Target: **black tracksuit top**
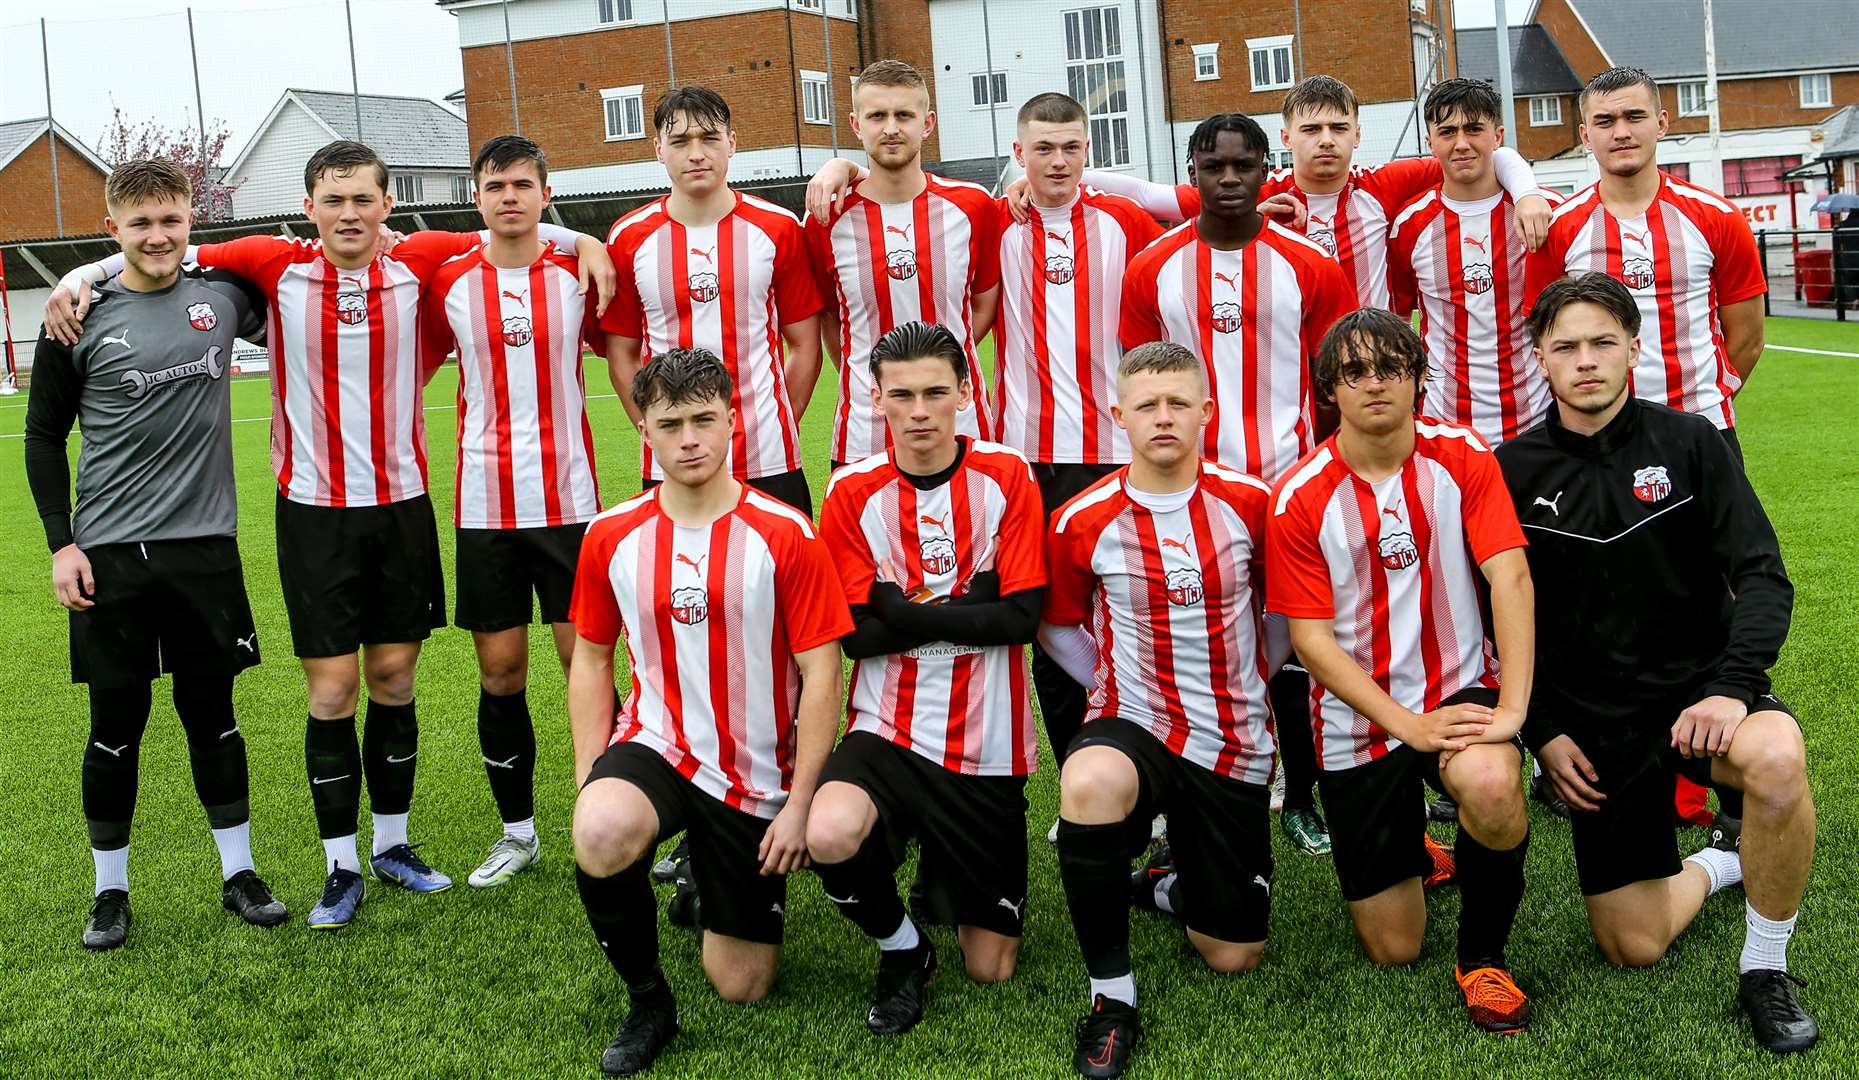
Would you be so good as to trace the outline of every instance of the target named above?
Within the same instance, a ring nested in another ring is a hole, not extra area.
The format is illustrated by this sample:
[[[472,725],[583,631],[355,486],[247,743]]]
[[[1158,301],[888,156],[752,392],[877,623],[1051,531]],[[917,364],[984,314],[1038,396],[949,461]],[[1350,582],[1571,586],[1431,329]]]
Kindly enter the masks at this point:
[[[1553,405],[1542,423],[1495,451],[1526,535],[1536,603],[1536,672],[1524,740],[1533,750],[1561,733],[1600,739],[1665,732],[1684,708],[1707,696],[1725,695],[1750,703],[1770,691],[1769,674],[1789,631],[1793,594],[1774,531],[1747,477],[1710,420],[1632,397],[1615,419],[1591,437],[1564,428]]]

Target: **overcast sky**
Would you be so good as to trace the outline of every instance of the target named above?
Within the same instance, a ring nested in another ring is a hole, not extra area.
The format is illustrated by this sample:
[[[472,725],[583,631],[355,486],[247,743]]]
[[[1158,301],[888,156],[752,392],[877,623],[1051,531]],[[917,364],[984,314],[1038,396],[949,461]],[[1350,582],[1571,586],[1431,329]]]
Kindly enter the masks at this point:
[[[95,147],[118,106],[134,121],[152,118],[172,128],[193,124],[195,109],[184,0],[107,0],[106,4],[74,5],[65,0],[0,0],[0,122],[46,114],[38,19],[46,19],[51,57],[53,113],[74,135]],[[350,76],[342,0],[198,0],[192,5],[205,116],[224,121],[231,131],[225,160],[235,156],[287,87],[347,92]],[[442,98],[463,83],[454,19],[429,0],[352,0],[361,91]],[[1493,26],[1493,0],[1456,0],[1459,26]],[[1530,0],[1507,0],[1507,14],[1513,25],[1527,15]]]
[[[85,6],[49,0],[0,0],[0,121],[46,115],[38,19],[45,18],[50,51],[53,115],[75,136],[94,147],[111,119],[113,103],[133,120],[154,119],[174,128],[192,124],[195,107],[184,0],[114,0]],[[198,0],[193,5],[203,105],[208,119],[222,119],[232,131],[225,160],[235,155],[287,87],[347,92],[351,86],[343,3],[339,0]],[[362,92],[402,94],[440,99],[463,85],[454,19],[429,0],[353,0],[356,60]]]

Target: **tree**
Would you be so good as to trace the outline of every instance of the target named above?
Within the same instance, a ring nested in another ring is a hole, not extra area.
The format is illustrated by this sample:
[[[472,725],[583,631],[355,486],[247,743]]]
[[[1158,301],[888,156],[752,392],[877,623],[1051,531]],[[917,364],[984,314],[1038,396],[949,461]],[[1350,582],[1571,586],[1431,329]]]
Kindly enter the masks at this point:
[[[203,142],[199,127],[170,130],[153,119],[131,121],[121,107],[114,107],[112,120],[98,141],[99,155],[113,167],[128,160],[162,158],[174,161],[186,172],[193,190],[193,208],[197,222],[224,221],[232,216],[232,195],[238,185],[223,182],[223,156],[230,133],[223,121],[211,120]]]

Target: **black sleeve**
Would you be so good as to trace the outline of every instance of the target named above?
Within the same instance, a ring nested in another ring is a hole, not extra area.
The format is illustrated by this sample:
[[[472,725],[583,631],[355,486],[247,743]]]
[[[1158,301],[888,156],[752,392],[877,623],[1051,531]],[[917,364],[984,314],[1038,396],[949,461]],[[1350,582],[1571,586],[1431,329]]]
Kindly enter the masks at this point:
[[[884,616],[904,631],[926,635],[927,639],[974,646],[1020,645],[1032,642],[1036,636],[1043,602],[1044,588],[1034,588],[1013,593],[997,599],[962,602],[961,598],[942,604],[911,604],[895,611],[887,610]]]
[[[1742,467],[1734,459],[1726,443],[1713,431],[1701,436],[1700,491],[1706,502],[1712,533],[1712,552],[1733,597],[1727,642],[1717,664],[1715,675],[1705,687],[1705,696],[1724,695],[1750,703],[1770,690],[1769,670],[1775,663],[1789,631],[1794,590],[1786,574],[1775,532]]]
[[[1564,733],[1559,726],[1543,715],[1543,712],[1532,705],[1526,715],[1520,734],[1525,746],[1534,754],[1539,753],[1542,747]]]
[[[921,645],[933,639],[897,629],[880,616],[870,604],[857,604],[850,607],[855,629],[840,640],[841,649],[849,659],[860,660],[882,655],[903,652]]]
[[[237,307],[238,319],[235,330],[236,336],[254,343],[264,343],[269,307],[268,300],[258,288],[244,278],[223,270],[211,269],[203,272],[204,277],[230,295]]]
[[[73,542],[71,527],[71,475],[67,450],[68,438],[77,418],[83,379],[68,348],[43,334],[35,347],[24,436],[25,470],[50,549],[55,552]]]

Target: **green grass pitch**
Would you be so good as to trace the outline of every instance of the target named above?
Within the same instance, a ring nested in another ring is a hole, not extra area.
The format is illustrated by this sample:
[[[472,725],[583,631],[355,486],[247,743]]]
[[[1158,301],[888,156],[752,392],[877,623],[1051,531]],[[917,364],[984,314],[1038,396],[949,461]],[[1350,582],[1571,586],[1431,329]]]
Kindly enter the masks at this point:
[[[591,940],[571,880],[569,750],[562,679],[544,633],[533,633],[531,703],[539,731],[538,821],[546,856],[539,869],[488,893],[462,884],[498,830],[475,738],[476,665],[466,633],[442,629],[426,648],[417,682],[424,737],[412,832],[427,857],[461,884],[435,897],[374,888],[356,925],[338,934],[312,934],[302,921],[322,882],[322,859],[303,775],[304,694],[277,585],[265,382],[245,379],[234,388],[243,554],[266,663],[237,680],[237,711],[250,748],[255,856],[293,918],[278,930],[250,929],[219,909],[214,852],[188,777],[184,739],[162,686],[146,743],[131,872],[136,921],[125,949],[93,957],[76,942],[92,889],[77,770],[87,730],[86,694],[68,682],[66,617],[50,596],[48,561],[20,463],[24,397],[0,403],[0,588],[7,634],[0,664],[0,787],[5,805],[0,944],[0,1074],[27,1076],[589,1076],[624,1011],[624,993]],[[1826,1035],[1812,1054],[1778,1064],[1752,1043],[1733,1001],[1742,930],[1741,892],[1716,897],[1661,965],[1632,973],[1604,967],[1589,938],[1564,824],[1534,811],[1528,890],[1509,957],[1537,1007],[1532,1031],[1508,1040],[1474,1034],[1450,978],[1456,891],[1432,899],[1424,957],[1408,970],[1372,970],[1355,945],[1328,860],[1298,855],[1279,838],[1271,941],[1261,970],[1236,978],[1206,972],[1174,924],[1137,913],[1132,943],[1148,1035],[1133,1076],[1833,1076],[1859,1072],[1853,926],[1858,925],[1859,739],[1853,736],[1859,614],[1859,457],[1853,441],[1859,358],[1771,351],[1739,404],[1750,473],[1778,528],[1797,592],[1793,634],[1774,675],[1805,724],[1820,815],[1819,856],[1791,959]],[[657,1065],[655,1076],[1064,1077],[1086,987],[1045,831],[1056,810],[1056,775],[1046,768],[1030,783],[1032,882],[1021,968],[1007,985],[980,988],[963,977],[950,933],[934,935],[944,960],[923,1025],[904,1039],[877,1041],[861,1025],[874,953],[804,873],[791,884],[785,967],[772,997],[748,1009],[722,1004],[704,983],[694,936],[662,926],[664,965],[681,999],[684,1031]],[[427,393],[433,492],[450,572],[454,370],[443,371]],[[637,489],[634,437],[611,396],[590,403],[609,504]],[[1769,343],[1859,354],[1859,328],[1776,318]],[[816,501],[824,488],[832,390],[823,386],[803,428]],[[608,391],[599,363],[589,364],[590,392]]]

